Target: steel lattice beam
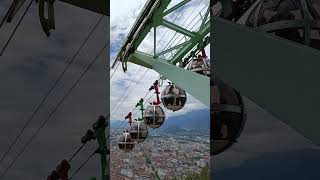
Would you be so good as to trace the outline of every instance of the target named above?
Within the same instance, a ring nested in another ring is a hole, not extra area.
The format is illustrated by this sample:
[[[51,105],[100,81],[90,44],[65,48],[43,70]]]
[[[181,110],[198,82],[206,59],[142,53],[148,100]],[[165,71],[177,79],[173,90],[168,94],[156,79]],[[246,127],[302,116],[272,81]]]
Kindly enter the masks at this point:
[[[210,23],[209,19],[210,5],[205,13],[201,18],[201,23],[199,29],[196,31],[192,31],[164,19],[165,16],[180,8],[191,0],[185,0],[177,4],[171,8],[167,9],[168,6],[173,0],[161,0],[151,1],[149,0],[144,7],[137,19],[128,35],[127,39],[117,56],[117,57],[112,67],[113,69],[117,63],[121,62],[125,72],[127,69],[127,62],[130,62],[155,70],[164,77],[170,80],[181,87],[208,107],[210,106],[209,77],[204,76],[184,69],[176,66],[178,62],[181,62],[184,57],[193,49],[196,51],[200,49],[205,45],[204,40],[210,32]],[[156,52],[157,38],[156,27],[163,26],[187,37],[186,41],[162,51],[163,52]],[[141,43],[152,29],[154,30],[154,54],[149,54],[137,51],[137,49]],[[159,56],[169,53],[174,53],[171,59],[164,59]]]
[[[160,73],[166,78],[169,79],[176,84],[192,95],[201,102],[208,107],[210,107],[210,81],[209,77],[197,74],[197,73],[180,68],[169,63],[164,59],[159,58],[154,60],[153,56],[142,52],[135,52],[129,59],[130,62],[152,69]]]
[[[168,61],[173,64],[177,64],[191,49],[195,47],[199,50],[204,39],[210,32],[210,22],[208,21],[210,9],[210,5],[203,18],[202,19],[202,23],[198,31],[196,32],[191,31],[183,27],[177,25],[164,19],[165,16],[176,10],[191,1],[190,0],[186,0],[179,3],[167,11],[166,9],[172,0],[159,0],[155,1],[148,1],[136,21],[128,36],[127,40],[118,54],[116,59],[112,67],[113,69],[118,61],[126,62],[128,57],[132,55],[137,49],[141,43],[145,38],[152,28],[155,28],[159,26],[163,26],[168,28],[180,34],[190,37],[189,43],[184,42],[172,48],[167,49],[162,52],[158,52],[158,54],[154,54],[156,57],[172,51],[173,50],[177,50],[174,56],[170,59]],[[155,42],[154,47],[155,50],[157,45]],[[156,32],[154,38],[156,41]]]

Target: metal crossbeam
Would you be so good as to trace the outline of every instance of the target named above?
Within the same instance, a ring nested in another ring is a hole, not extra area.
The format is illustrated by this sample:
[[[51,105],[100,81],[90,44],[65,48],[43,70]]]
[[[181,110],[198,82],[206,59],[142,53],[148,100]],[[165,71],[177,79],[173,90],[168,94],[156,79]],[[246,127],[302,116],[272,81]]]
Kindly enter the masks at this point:
[[[195,73],[196,72],[189,71],[177,66],[178,62],[181,62],[186,55],[193,49],[196,51],[204,47],[204,40],[210,32],[210,23],[209,19],[210,5],[204,16],[199,19],[201,23],[198,30],[194,32],[186,28],[164,19],[165,16],[180,8],[192,0],[185,0],[181,2],[169,9],[167,9],[168,6],[173,0],[157,0],[155,1],[148,1],[141,12],[127,37],[126,41],[119,52],[115,61],[112,66],[113,69],[118,62],[122,63],[123,70],[127,71],[127,62],[129,62],[155,70],[164,77],[170,80],[182,88],[209,108],[210,102],[209,77]],[[186,41],[179,44],[162,51],[163,52],[156,52],[157,38],[156,27],[162,26],[174,31],[185,36],[186,37]],[[152,29],[153,28],[154,33],[153,42],[154,40],[153,54],[149,54],[137,51],[138,48],[147,35]],[[168,53],[173,53],[169,60],[159,57]]]
[[[219,18],[214,18],[213,29],[213,34],[219,34],[219,36],[214,36],[214,47],[211,48],[215,55],[215,75],[222,79],[231,86],[260,106],[316,144],[320,144],[320,123],[319,119],[320,115],[319,111],[320,107],[320,86],[318,82],[320,75],[319,66],[320,68],[320,51],[306,46],[302,45],[261,32],[257,32],[247,27]]]
[[[180,48],[190,44],[193,42],[190,41],[186,41],[176,46],[169,48],[168,49],[156,54],[156,57],[158,57],[172,51]]]
[[[198,74],[197,73],[180,68],[169,63],[164,59],[158,58],[154,59],[152,55],[137,51],[129,58],[129,62],[143,66],[147,68],[150,68],[160,73],[164,77],[170,80],[179,86],[192,95],[201,102],[208,107],[210,107],[210,81],[209,77]]]
[[[175,24],[168,21],[164,19],[162,21],[162,25],[177,32],[190,37],[195,37],[196,35],[196,33],[190,31]]]
[[[156,53],[156,30],[154,33],[154,56],[157,57],[173,51],[177,49],[179,50],[167,61],[173,64],[176,64],[181,61],[184,56],[193,48],[196,47],[198,50],[202,44],[205,37],[209,34],[210,30],[210,23],[207,21],[209,17],[210,5],[208,8],[202,20],[199,30],[197,32],[193,32],[183,27],[177,25],[163,18],[169,14],[180,8],[192,0],[184,0],[168,10],[166,9],[172,0],[158,0],[156,1],[148,1],[136,21],[128,36],[127,40],[124,44],[112,66],[113,69],[116,63],[126,61],[137,49],[141,43],[146,37],[153,27],[155,31],[157,26],[163,26],[183,35],[190,38],[189,42],[185,42],[168,49],[161,52]],[[126,71],[125,67],[123,71]]]
[[[169,14],[178,9],[187,3],[191,1],[192,0],[185,0],[181,2],[176,5],[170,9],[164,12],[163,15],[164,16],[168,15]]]
[[[175,64],[181,60],[191,49],[197,45],[198,45],[197,51],[198,50],[199,50],[202,45],[203,41],[203,40],[210,32],[210,21],[208,21],[200,31],[195,38],[191,38],[191,43],[183,47],[180,51],[176,53],[170,61],[170,63]]]

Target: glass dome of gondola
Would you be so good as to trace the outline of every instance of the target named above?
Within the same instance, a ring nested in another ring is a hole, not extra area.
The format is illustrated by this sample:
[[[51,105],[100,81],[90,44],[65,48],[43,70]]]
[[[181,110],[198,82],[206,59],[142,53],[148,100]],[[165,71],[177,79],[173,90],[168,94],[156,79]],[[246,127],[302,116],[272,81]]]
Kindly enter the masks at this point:
[[[138,142],[142,142],[147,138],[148,134],[148,128],[145,122],[141,120],[137,120],[139,121],[135,121],[131,126],[129,130],[130,135],[133,140]]]
[[[118,145],[119,149],[123,150],[123,151],[127,152],[131,151],[134,147],[134,142],[132,138],[131,137],[130,133],[127,131],[123,132],[120,136],[120,137],[118,141]]]
[[[263,0],[254,7],[254,8],[250,13],[246,21],[246,25],[254,28],[260,31],[267,32],[286,39],[318,49],[320,49],[320,0],[285,0],[281,1],[277,0]]]
[[[211,137],[211,147],[210,149],[211,155],[216,155],[226,150],[232,146],[236,142],[240,135],[244,127],[246,119],[246,112],[244,102],[242,96],[237,91],[216,78],[212,78],[210,83],[211,83]]]
[[[145,111],[145,115],[144,116],[145,122],[149,128],[158,128],[164,123],[165,119],[165,114],[161,106],[157,105],[149,105]]]
[[[179,110],[185,106],[187,99],[186,92],[175,84],[170,84],[164,88],[161,94],[161,100],[164,107],[170,110],[175,111]]]
[[[200,55],[198,55],[198,57],[193,58],[187,67],[187,70],[189,70],[200,74],[203,75],[210,77],[210,60],[207,58],[205,58]]]

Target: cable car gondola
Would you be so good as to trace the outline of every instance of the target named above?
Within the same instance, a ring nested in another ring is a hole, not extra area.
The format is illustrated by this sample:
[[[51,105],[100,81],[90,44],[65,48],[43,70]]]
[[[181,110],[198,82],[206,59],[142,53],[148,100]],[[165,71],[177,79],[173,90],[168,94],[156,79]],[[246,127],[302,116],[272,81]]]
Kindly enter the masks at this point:
[[[230,148],[232,144],[236,142],[240,135],[243,129],[245,122],[246,118],[246,114],[244,102],[242,96],[235,90],[216,78],[212,78],[210,83],[211,85],[211,144],[210,153],[212,155],[216,155]]]
[[[194,72],[210,77],[210,61],[207,57],[205,53],[204,49],[201,50],[202,54],[201,56],[200,53],[197,57],[192,59],[190,64],[188,65],[187,69]]]
[[[139,120],[135,120],[137,121],[133,123],[129,130],[130,135],[133,140],[138,142],[142,142],[147,138],[148,134],[148,128],[146,124],[142,119],[137,119]]]
[[[161,100],[165,108],[166,108],[173,111],[181,110],[179,109],[183,108],[186,103],[187,99],[186,92],[175,84],[169,84],[169,85],[165,87],[165,88],[162,92],[161,96]]]
[[[264,0],[257,4],[255,8],[250,13],[246,22],[246,25],[255,28],[260,31],[271,33],[283,38],[318,49],[320,49],[320,0],[285,0],[281,1],[269,0]]]
[[[145,121],[149,128],[158,128],[164,123],[165,119],[165,114],[163,110],[160,106],[156,105],[150,105],[146,110],[144,115]]]
[[[124,131],[122,135],[121,133],[120,139],[119,137],[118,145],[120,149],[126,152],[127,152],[131,151],[134,147],[134,142],[132,138],[131,137],[130,133],[128,131]]]
[[[144,119],[146,123],[149,128],[158,128],[164,123],[165,119],[165,114],[161,106],[159,105],[161,104],[159,96],[158,80],[156,80],[153,85],[149,89],[149,91],[153,89],[155,90],[156,97],[156,101],[155,101],[149,105],[145,112]]]

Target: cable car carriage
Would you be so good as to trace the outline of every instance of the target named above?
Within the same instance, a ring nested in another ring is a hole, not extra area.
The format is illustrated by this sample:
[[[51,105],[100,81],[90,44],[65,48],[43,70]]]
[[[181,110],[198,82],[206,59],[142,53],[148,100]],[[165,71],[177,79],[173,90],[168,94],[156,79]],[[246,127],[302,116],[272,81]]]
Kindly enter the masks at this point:
[[[255,8],[250,13],[246,22],[246,25],[257,29],[257,30],[269,33],[272,33],[277,36],[302,44],[313,47],[313,48],[320,49],[320,0],[285,0],[281,1],[269,0],[264,0],[257,4]]]
[[[146,124],[142,119],[137,119],[139,120],[135,120],[137,121],[133,123],[129,130],[130,135],[133,140],[138,142],[142,142],[147,138],[148,134],[148,128]]]
[[[131,137],[130,133],[128,131],[124,131],[123,134],[122,133],[118,141],[118,145],[120,149],[126,152],[127,152],[131,151],[134,147],[134,142],[132,138]]]
[[[146,110],[144,115],[145,121],[149,128],[158,128],[164,123],[165,119],[165,114],[162,108],[158,105],[150,105]]]
[[[210,61],[207,57],[205,53],[204,49],[201,50],[202,54],[201,56],[200,54],[195,58],[193,58],[187,67],[187,70],[189,70],[200,74],[203,75],[210,77]]]
[[[149,89],[149,91],[153,90],[154,88],[156,96],[156,101],[155,101],[148,106],[145,112],[144,119],[146,123],[149,128],[158,128],[164,123],[165,119],[165,114],[161,106],[160,107],[161,102],[160,101],[159,94],[160,94],[158,85],[158,81],[157,79]]]
[[[173,111],[181,110],[179,109],[183,108],[186,103],[187,99],[186,92],[175,84],[169,84],[169,85],[165,87],[165,88],[162,92],[161,96],[161,100],[165,108],[166,108]]]
[[[242,96],[234,89],[230,87],[221,81],[215,78],[215,80],[211,79],[211,122],[211,142],[210,155],[216,155],[226,150],[232,146],[236,141],[239,137],[243,129],[245,122],[246,118],[246,114],[244,102]]]

